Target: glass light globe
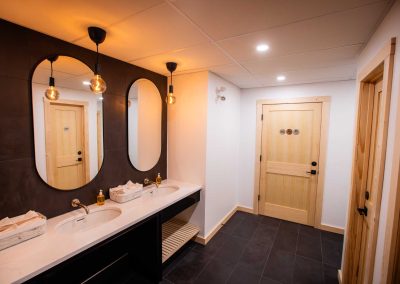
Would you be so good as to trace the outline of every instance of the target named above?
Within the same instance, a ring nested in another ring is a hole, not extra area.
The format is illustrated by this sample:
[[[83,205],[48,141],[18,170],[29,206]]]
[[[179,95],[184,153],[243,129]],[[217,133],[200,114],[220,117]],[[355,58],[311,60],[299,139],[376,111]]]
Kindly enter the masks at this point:
[[[96,94],[101,94],[105,91],[107,87],[105,82],[101,77],[100,75],[96,74],[90,81],[90,87],[91,91],[95,93]]]
[[[59,93],[57,89],[53,86],[50,86],[46,89],[45,94],[46,98],[50,100],[54,100],[53,101],[58,99],[60,94]]]
[[[176,101],[175,95],[174,97],[172,93],[169,93],[166,98],[166,103],[169,104],[174,104]]]

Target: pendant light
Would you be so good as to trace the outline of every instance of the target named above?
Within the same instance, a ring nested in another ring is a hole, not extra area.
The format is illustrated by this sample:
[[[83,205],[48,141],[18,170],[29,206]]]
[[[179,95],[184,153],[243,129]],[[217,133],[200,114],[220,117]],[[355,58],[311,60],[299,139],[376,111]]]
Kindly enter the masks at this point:
[[[49,78],[49,87],[46,89],[45,94],[46,98],[53,101],[57,100],[59,97],[59,93],[57,89],[55,87],[55,80],[53,76],[53,65],[52,67],[53,62],[57,60],[58,58],[58,56],[51,56],[53,57],[48,57],[47,60],[50,61],[51,67],[51,74]]]
[[[176,98],[173,93],[172,74],[176,69],[177,67],[177,63],[173,62],[168,62],[167,61],[166,66],[171,75],[171,83],[169,86],[168,94],[166,98],[166,103],[169,104],[173,104],[176,102]]]
[[[100,74],[99,73],[99,53],[98,48],[99,44],[103,43],[106,37],[106,31],[100,28],[96,27],[89,27],[88,30],[89,36],[92,41],[96,44],[96,62],[95,67],[94,76],[90,81],[90,90],[96,94],[100,94],[104,93],[107,87],[106,82],[102,79]]]

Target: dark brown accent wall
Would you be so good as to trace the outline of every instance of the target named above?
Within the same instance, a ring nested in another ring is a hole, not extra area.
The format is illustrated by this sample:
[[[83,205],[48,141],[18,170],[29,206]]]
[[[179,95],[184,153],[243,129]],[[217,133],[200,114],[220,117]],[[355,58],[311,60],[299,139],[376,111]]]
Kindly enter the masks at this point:
[[[70,191],[62,191],[54,189],[46,184],[38,175],[35,165],[31,89],[31,78],[37,64],[50,55],[56,54],[74,57],[93,68],[95,61],[95,52],[0,19],[0,36],[1,40],[0,49],[0,218],[22,214],[31,209],[42,213],[49,218],[72,210],[70,203],[73,198],[79,198],[83,203],[90,204],[95,203],[98,190],[103,189],[108,193],[109,188],[126,182],[130,179],[135,182],[142,182],[145,177],[155,178],[158,172],[165,179],[167,170],[167,147],[167,106],[163,103],[162,112],[162,149],[160,159],[154,168],[146,172],[140,172],[131,165],[128,158],[127,139],[126,97],[131,84],[139,78],[146,78],[150,80],[158,87],[164,103],[167,89],[167,77],[107,56],[100,56],[101,74],[107,83],[107,90],[103,96],[104,144],[104,158],[102,167],[97,176],[88,184],[82,188]]]

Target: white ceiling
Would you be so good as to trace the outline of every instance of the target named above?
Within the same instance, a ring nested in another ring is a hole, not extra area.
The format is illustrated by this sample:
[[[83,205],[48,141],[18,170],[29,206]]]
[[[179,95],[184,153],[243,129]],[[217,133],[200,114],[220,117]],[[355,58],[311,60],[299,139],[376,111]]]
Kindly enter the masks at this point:
[[[65,1],[43,0],[0,1],[0,17],[10,21],[93,50],[96,46],[90,40],[87,34],[87,26],[99,26],[107,31],[107,39],[100,47],[100,52],[168,76],[165,64],[168,60],[178,62],[177,74],[209,70],[243,88],[352,79],[355,78],[357,56],[391,5],[392,0],[206,0],[73,0]],[[270,47],[269,51],[260,54],[254,48],[261,43],[267,43]],[[284,74],[288,79],[280,84],[275,80],[278,74]]]

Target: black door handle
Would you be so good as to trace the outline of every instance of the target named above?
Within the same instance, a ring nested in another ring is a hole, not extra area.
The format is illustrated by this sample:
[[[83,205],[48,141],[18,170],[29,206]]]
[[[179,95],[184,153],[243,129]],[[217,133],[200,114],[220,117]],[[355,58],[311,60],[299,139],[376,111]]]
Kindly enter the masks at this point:
[[[77,154],[80,155],[83,153],[80,151],[78,151]]]
[[[312,175],[316,175],[317,171],[316,173],[316,170],[313,170],[305,172]]]
[[[317,166],[317,163],[318,162],[314,161],[310,164],[313,166]]]
[[[367,216],[368,212],[368,209],[365,205],[364,208],[357,208],[358,213],[361,215]]]
[[[82,160],[82,158],[80,157],[76,159],[78,160],[76,161],[81,162]]]

